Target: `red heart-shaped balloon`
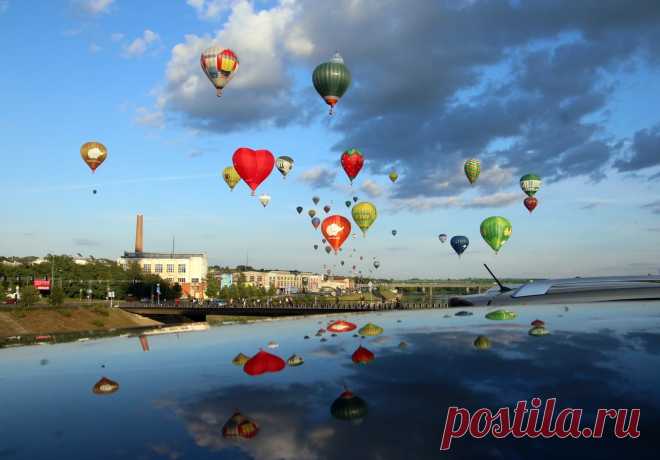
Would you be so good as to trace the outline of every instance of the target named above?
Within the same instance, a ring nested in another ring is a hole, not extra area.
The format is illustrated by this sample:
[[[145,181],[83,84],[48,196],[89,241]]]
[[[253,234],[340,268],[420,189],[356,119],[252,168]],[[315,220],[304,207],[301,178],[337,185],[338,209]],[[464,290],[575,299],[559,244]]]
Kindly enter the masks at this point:
[[[341,159],[341,164],[344,170],[352,183],[352,182],[358,174],[362,168],[364,163],[364,158],[362,154],[359,150],[355,149],[349,149],[342,154]]]
[[[243,369],[249,375],[254,376],[269,372],[277,372],[282,370],[286,364],[283,359],[275,355],[266,352],[261,349],[259,352],[246,362]]]
[[[252,190],[253,196],[257,187],[269,176],[273,169],[275,163],[275,159],[272,153],[267,150],[253,150],[249,148],[241,147],[234,152],[232,159],[234,167],[241,178]]]
[[[333,248],[336,253],[347,238],[351,232],[351,225],[349,220],[340,215],[333,215],[324,219],[321,225],[322,232],[329,245]]]

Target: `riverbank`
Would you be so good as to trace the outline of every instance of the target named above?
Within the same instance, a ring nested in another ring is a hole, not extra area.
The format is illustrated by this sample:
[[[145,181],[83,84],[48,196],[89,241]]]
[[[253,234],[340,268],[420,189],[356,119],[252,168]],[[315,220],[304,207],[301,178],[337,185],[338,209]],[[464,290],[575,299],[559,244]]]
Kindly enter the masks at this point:
[[[65,308],[43,307],[21,307],[0,309],[0,340],[18,336],[32,336],[67,333],[90,332],[158,326],[162,323],[115,308],[110,308],[106,306],[94,306],[90,307],[69,307]]]

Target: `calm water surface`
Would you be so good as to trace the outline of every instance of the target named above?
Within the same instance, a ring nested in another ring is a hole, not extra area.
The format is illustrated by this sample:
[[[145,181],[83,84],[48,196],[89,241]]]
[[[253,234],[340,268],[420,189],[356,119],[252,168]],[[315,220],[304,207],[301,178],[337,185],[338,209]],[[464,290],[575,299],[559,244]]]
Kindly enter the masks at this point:
[[[549,458],[660,458],[660,302],[587,306],[514,308],[519,317],[512,321],[488,321],[483,315],[491,309],[473,308],[474,316],[453,317],[459,309],[318,317],[219,327],[203,332],[149,337],[149,351],[144,352],[138,338],[113,338],[86,342],[0,350],[0,459],[98,459],[125,458],[148,459],[421,459],[454,458],[542,459]],[[558,398],[558,407],[582,408],[590,420],[598,408],[641,408],[640,438],[615,440],[607,429],[604,439],[473,439],[466,437],[454,440],[450,451],[439,451],[448,406],[499,409],[533,397]],[[262,348],[286,359],[296,352],[306,360],[302,366],[252,378],[230,362],[237,353],[252,355]],[[322,342],[313,334],[330,319],[341,318],[363,325],[370,321],[386,329],[382,336],[360,339],[347,332]],[[359,421],[340,421],[330,415],[330,407],[345,385],[368,403],[368,414]],[[236,409],[256,422],[260,429],[254,438],[237,442],[222,437],[222,427]],[[350,354],[361,344],[376,354],[376,359],[368,365],[353,365]],[[93,394],[92,387],[103,376],[119,383],[119,391],[108,395]],[[528,336],[529,323],[537,318],[544,320],[552,335],[537,337]],[[487,335],[493,343],[490,350],[476,350],[472,343],[478,335]],[[273,339],[280,347],[270,351],[266,346]],[[401,340],[409,345],[399,349]]]

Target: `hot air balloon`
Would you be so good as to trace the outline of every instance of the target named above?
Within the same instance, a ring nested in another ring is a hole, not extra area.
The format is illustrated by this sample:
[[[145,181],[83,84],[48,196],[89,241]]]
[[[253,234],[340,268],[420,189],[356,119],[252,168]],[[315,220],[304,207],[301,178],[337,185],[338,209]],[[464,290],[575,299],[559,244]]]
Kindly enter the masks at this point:
[[[294,165],[294,161],[291,157],[287,156],[279,156],[276,161],[276,167],[282,175],[285,179],[287,175],[290,172]]]
[[[321,230],[331,248],[337,253],[340,248],[350,234],[351,230],[351,226],[350,221],[344,217],[339,215],[333,215],[325,218],[321,226]]]
[[[216,95],[220,98],[223,89],[229,82],[239,67],[239,60],[235,53],[229,49],[225,49],[220,47],[209,47],[202,52],[201,59],[201,66],[204,72],[216,89]]]
[[[368,323],[368,324],[361,328],[358,332],[360,335],[365,336],[376,336],[382,334],[384,330],[380,327],[372,323]]]
[[[116,392],[119,388],[119,384],[116,382],[109,379],[103,376],[94,386],[92,390],[94,394],[111,394]]]
[[[302,357],[295,354],[288,358],[287,363],[290,367],[296,367],[301,365],[305,362],[304,361]]]
[[[368,407],[366,402],[360,398],[356,396],[350,391],[346,390],[334,401],[331,407],[331,412],[332,416],[340,420],[350,421],[360,419],[367,415],[368,411]]]
[[[358,197],[357,196],[353,196],[353,201],[355,204],[358,200]]]
[[[443,233],[439,235],[439,239],[441,243],[445,243],[447,240],[447,235]]]
[[[81,146],[80,151],[81,156],[84,161],[92,171],[94,173],[97,168],[104,162],[107,157],[107,149],[102,143],[96,142],[87,142]]]
[[[374,353],[363,347],[359,346],[352,355],[352,362],[359,364],[367,364],[375,359]]]
[[[321,222],[319,218],[318,217],[314,217],[311,221],[312,225],[313,225],[314,229],[317,229]]]
[[[312,199],[313,202],[316,206],[319,203],[320,199],[318,196],[314,196]]]
[[[237,366],[244,366],[250,358],[242,353],[239,353],[232,361],[233,364]]]
[[[531,214],[538,204],[538,199],[533,196],[529,196],[524,199],[524,205],[530,213]]]
[[[517,313],[507,310],[495,310],[486,314],[484,318],[491,320],[512,320],[517,317]]]
[[[397,234],[397,230],[392,230],[391,232],[393,236],[396,236]]]
[[[93,189],[93,194],[97,194],[97,190],[95,189]]]
[[[264,208],[268,205],[271,200],[271,198],[270,196],[266,194],[263,194],[259,196],[259,200],[262,205]]]
[[[488,349],[491,347],[491,341],[485,336],[479,336],[474,340],[474,345],[476,348],[481,350]]]
[[[544,321],[540,320],[541,319],[537,319],[531,322],[531,326],[536,327],[544,327],[545,325]]]
[[[536,326],[534,327],[533,327],[528,331],[529,335],[534,336],[544,336],[549,334],[549,331],[543,326]]]
[[[284,360],[277,356],[261,350],[246,362],[243,369],[246,374],[253,376],[260,375],[267,372],[280,372],[285,366]]]
[[[329,61],[321,64],[316,67],[313,73],[313,84],[316,90],[330,107],[329,115],[332,115],[334,107],[349,87],[351,82],[351,75],[342,58],[338,52]]]
[[[329,205],[325,205],[323,209],[326,214],[331,210],[331,207]]]
[[[377,270],[379,268],[380,264],[380,262],[379,261],[375,261],[374,260],[373,265]]]
[[[353,180],[355,179],[362,168],[364,163],[364,158],[361,152],[354,148],[345,151],[341,156],[340,160],[341,164],[349,179],[352,185]]]
[[[295,208],[297,209],[295,210],[299,213],[297,214],[301,214],[303,210],[303,207],[299,206]]]
[[[223,438],[234,439],[250,439],[257,435],[259,428],[255,422],[244,416],[240,412],[236,411],[225,424],[222,429]]]
[[[452,247],[455,251],[460,258],[462,253],[466,250],[469,244],[468,238],[464,236],[455,236],[451,238],[450,243]]]
[[[317,244],[313,244],[315,245],[313,246],[316,251],[318,249],[318,245]]]
[[[388,176],[392,183],[396,182],[398,178],[398,174],[394,171],[391,171]]]
[[[351,205],[351,201],[346,201],[345,204],[348,209]]]
[[[229,166],[224,169],[222,175],[224,180],[232,192],[234,188],[241,179],[241,177],[233,166]]]
[[[533,197],[540,188],[542,184],[542,180],[538,175],[532,174],[527,174],[522,176],[520,180],[520,186],[524,193],[526,193],[529,197]]]
[[[498,216],[494,216],[486,219],[481,223],[480,232],[483,238],[497,254],[502,246],[510,237],[512,232],[512,227],[510,222],[505,218]]]
[[[363,256],[361,256],[359,258],[361,262],[363,260]]]
[[[148,337],[144,335],[140,335],[139,337],[139,341],[142,349],[144,352],[148,352],[150,349],[149,343],[148,341]]]
[[[325,252],[329,254],[332,250],[331,246],[325,246]]]
[[[249,148],[242,147],[235,151],[232,158],[234,167],[241,178],[252,190],[252,194],[254,197],[256,188],[270,175],[274,166],[275,159],[272,153],[267,150],[253,150]]]
[[[324,245],[327,241],[324,237],[321,241]]]
[[[470,183],[470,184],[474,184],[478,178],[480,173],[480,161],[476,159],[470,159],[465,162],[464,166],[464,170],[467,177]]]
[[[331,332],[339,333],[348,332],[356,329],[358,327],[353,323],[342,320],[338,320],[333,322],[328,325],[327,330]]]
[[[316,215],[316,211],[312,209],[311,208],[308,212],[309,217],[312,218]]]
[[[363,232],[363,235],[366,236],[366,232],[374,222],[377,217],[377,212],[376,208],[372,203],[368,202],[361,202],[353,206],[352,211],[352,215],[353,219]]]

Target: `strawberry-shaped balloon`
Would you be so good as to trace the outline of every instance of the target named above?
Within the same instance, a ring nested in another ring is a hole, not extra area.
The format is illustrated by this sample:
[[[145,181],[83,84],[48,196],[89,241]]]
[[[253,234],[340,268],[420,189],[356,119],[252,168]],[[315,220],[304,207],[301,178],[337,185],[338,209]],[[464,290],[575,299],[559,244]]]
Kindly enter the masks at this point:
[[[348,177],[351,183],[355,179],[362,168],[364,163],[364,158],[362,154],[359,150],[355,149],[349,149],[344,152],[341,157],[341,162],[342,166]]]

